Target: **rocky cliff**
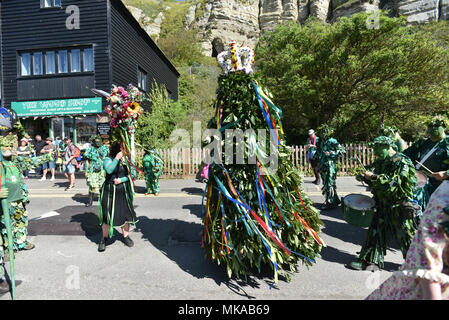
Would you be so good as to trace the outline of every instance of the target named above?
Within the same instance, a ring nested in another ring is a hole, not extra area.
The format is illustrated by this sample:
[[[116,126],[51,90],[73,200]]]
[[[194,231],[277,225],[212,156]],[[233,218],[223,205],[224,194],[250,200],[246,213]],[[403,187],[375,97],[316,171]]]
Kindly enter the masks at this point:
[[[291,20],[303,22],[309,17],[316,17],[325,22],[333,22],[344,16],[350,16],[360,11],[371,12],[381,9],[386,10],[393,15],[406,15],[409,23],[414,24],[444,19],[449,20],[449,0],[201,0],[193,3],[187,10],[184,23],[186,28],[196,28],[199,32],[205,54],[213,56],[222,51],[223,47],[232,39],[253,47],[261,34],[272,29],[279,24],[285,21]],[[150,35],[157,38],[164,17],[162,12],[152,21],[144,17],[138,8],[130,7],[131,12],[136,16]]]

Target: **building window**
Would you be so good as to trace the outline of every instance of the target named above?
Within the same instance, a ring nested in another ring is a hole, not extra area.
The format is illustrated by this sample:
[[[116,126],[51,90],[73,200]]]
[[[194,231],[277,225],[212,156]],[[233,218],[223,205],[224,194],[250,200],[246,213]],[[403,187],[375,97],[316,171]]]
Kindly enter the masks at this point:
[[[36,52],[34,53],[33,54],[33,75],[42,75],[43,73],[43,56],[42,52]]]
[[[138,82],[138,86],[141,90],[146,91],[147,91],[147,73],[140,68],[138,68],[138,72],[137,76]]]
[[[54,51],[48,51],[45,56],[46,74],[56,74],[55,53]]]
[[[24,53],[20,55],[21,65],[21,75],[24,76],[30,76],[31,74],[31,54],[29,53]]]
[[[71,61],[71,72],[81,72],[81,67],[80,50],[78,49],[73,49],[75,50],[71,50],[71,55],[70,53]]]
[[[94,72],[94,52],[92,47],[85,47],[68,48],[55,49],[44,49],[27,52],[20,52],[18,56],[18,74],[21,76],[36,76],[77,73],[88,72]]]
[[[48,8],[57,7],[61,7],[61,0],[41,0],[41,8]]]
[[[60,50],[62,51],[58,51],[58,73],[67,73],[68,71],[68,56],[67,50]]]
[[[88,49],[84,49],[83,54],[84,54],[83,59],[84,66],[83,69],[84,72],[89,72],[94,70],[94,64],[93,49],[91,48],[86,48]]]

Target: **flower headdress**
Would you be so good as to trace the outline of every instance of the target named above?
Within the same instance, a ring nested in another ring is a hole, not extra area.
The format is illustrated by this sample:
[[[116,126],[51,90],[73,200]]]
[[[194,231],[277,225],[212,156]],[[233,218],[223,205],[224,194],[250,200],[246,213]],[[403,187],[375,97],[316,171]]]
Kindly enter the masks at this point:
[[[248,74],[253,72],[252,66],[254,63],[254,50],[248,46],[243,47],[235,41],[231,41],[226,50],[222,52],[217,56],[217,60],[220,65],[225,73],[227,74],[230,72],[243,71]]]

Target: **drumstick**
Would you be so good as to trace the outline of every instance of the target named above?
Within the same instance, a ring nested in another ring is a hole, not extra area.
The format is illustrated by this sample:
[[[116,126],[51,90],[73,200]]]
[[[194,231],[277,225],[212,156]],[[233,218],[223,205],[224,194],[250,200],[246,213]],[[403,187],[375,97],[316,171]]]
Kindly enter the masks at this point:
[[[431,174],[434,174],[434,172],[433,172],[421,163],[419,161],[415,160],[419,165],[420,165],[427,171]]]
[[[366,172],[367,170],[361,161],[358,156],[352,158],[357,160],[357,161],[362,167]]]

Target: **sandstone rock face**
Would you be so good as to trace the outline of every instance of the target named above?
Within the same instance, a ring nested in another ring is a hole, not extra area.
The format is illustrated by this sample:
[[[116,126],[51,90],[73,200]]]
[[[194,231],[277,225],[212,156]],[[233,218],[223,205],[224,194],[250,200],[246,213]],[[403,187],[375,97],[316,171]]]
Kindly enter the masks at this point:
[[[374,12],[379,10],[379,6],[380,2],[379,0],[366,0],[348,1],[334,0],[332,3],[333,8],[332,12],[332,16],[331,20],[334,21],[341,17],[347,17],[351,16],[356,13],[361,12]]]
[[[313,16],[317,17],[324,22],[325,21],[327,21],[329,13],[330,5],[331,0],[310,0],[310,15]]]
[[[440,4],[441,0],[401,0],[398,3],[399,14],[407,16],[407,21],[412,24],[424,23],[432,21],[437,21],[439,18]]]
[[[197,20],[196,25],[201,32],[202,44],[205,54],[214,56],[223,50],[224,46],[232,40],[237,41],[246,45],[254,46],[258,40],[260,31],[259,24],[259,0],[209,0],[203,8],[203,12]]]
[[[215,56],[232,40],[238,41],[245,45],[254,46],[257,42],[261,34],[274,29],[277,25],[291,20],[303,23],[308,18],[312,16],[318,18],[324,22],[335,22],[339,17],[350,16],[358,12],[375,12],[380,9],[381,0],[206,0],[206,2],[193,4],[187,11],[184,24],[186,28],[195,28],[199,34],[205,54]],[[437,20],[449,20],[449,0],[383,0],[382,9],[392,10],[402,15],[406,15],[410,24],[424,23]],[[141,9],[127,6],[146,31],[157,40],[164,17],[162,12],[153,20],[144,16]]]
[[[128,9],[134,17],[140,24],[145,31],[156,41],[157,41],[161,31],[161,26],[165,17],[163,12],[159,13],[156,18],[152,19],[144,14],[143,10],[133,6],[127,5]],[[170,8],[166,8],[167,11]]]

